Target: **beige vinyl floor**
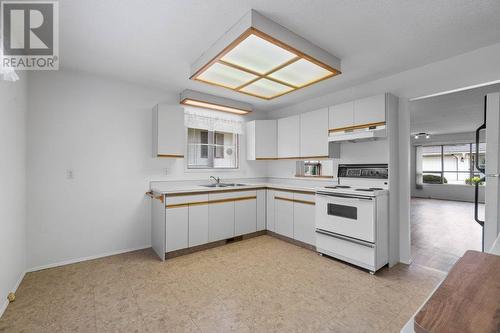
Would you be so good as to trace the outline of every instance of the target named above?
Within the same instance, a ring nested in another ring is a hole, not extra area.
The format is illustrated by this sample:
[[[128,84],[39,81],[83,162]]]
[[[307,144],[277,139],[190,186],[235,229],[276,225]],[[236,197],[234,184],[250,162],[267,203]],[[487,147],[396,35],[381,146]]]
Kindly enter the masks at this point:
[[[443,277],[444,273],[418,265],[399,265],[391,269],[384,269],[374,276],[364,271],[266,235],[161,262],[154,255],[151,250],[138,251],[27,274],[17,292],[17,300],[9,305],[0,322],[0,332],[397,332],[413,314]]]

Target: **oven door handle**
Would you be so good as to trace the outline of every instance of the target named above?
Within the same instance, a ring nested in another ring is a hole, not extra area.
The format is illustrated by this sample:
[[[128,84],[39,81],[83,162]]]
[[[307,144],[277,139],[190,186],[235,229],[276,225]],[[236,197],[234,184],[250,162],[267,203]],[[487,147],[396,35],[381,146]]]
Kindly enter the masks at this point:
[[[341,194],[326,192],[316,192],[316,195],[327,197],[336,197],[354,199],[369,200],[373,200],[374,198],[375,197],[360,196],[345,194]]]
[[[322,234],[328,236],[346,241],[367,247],[371,248],[375,248],[375,245],[372,243],[352,238],[345,236],[332,232],[322,229],[316,228],[316,233]]]

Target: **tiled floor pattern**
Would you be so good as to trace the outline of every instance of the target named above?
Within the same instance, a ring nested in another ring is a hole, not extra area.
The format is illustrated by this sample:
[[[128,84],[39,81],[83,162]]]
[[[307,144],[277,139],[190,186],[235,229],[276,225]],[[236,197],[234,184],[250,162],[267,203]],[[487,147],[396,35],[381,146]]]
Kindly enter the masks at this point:
[[[422,303],[444,275],[440,272],[417,265],[399,265],[392,269],[384,269],[374,276],[355,268],[269,236],[255,238],[161,262],[148,250],[138,251],[27,274],[17,293],[17,300],[10,304],[0,321],[0,332],[397,332]]]
[[[474,250],[481,251],[482,233],[481,226],[474,221],[474,203],[440,200],[413,198],[411,202],[411,229],[413,262],[428,267],[448,272],[458,259],[468,250]],[[484,216],[484,205],[480,205],[480,216]]]

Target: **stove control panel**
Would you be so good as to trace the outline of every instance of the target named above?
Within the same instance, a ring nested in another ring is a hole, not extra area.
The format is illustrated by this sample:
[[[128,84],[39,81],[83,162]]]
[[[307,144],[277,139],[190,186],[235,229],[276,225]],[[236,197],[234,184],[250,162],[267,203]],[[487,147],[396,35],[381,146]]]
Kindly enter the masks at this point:
[[[338,177],[355,178],[361,178],[384,179],[388,179],[388,164],[341,164],[338,168]]]

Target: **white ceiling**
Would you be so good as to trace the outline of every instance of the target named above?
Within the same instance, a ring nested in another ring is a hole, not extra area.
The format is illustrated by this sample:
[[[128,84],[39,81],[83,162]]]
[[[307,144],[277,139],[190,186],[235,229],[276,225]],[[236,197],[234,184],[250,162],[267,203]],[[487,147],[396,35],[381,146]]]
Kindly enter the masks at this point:
[[[412,1],[390,0],[316,0],[209,0],[147,0],[60,0],[60,51],[61,67],[104,75],[180,93],[187,88],[252,103],[257,109],[265,111],[276,109],[352,86],[499,42],[500,38],[500,0],[426,0]],[[220,88],[189,80],[190,66],[199,56],[241,17],[252,8],[342,59],[342,75],[270,101],[266,101]]]
[[[431,134],[439,134],[462,133],[475,131],[483,122],[484,118],[484,96],[489,93],[494,92],[500,92],[500,84],[497,84],[488,86],[464,91],[416,101],[410,103],[411,121],[411,134],[423,132]]]

